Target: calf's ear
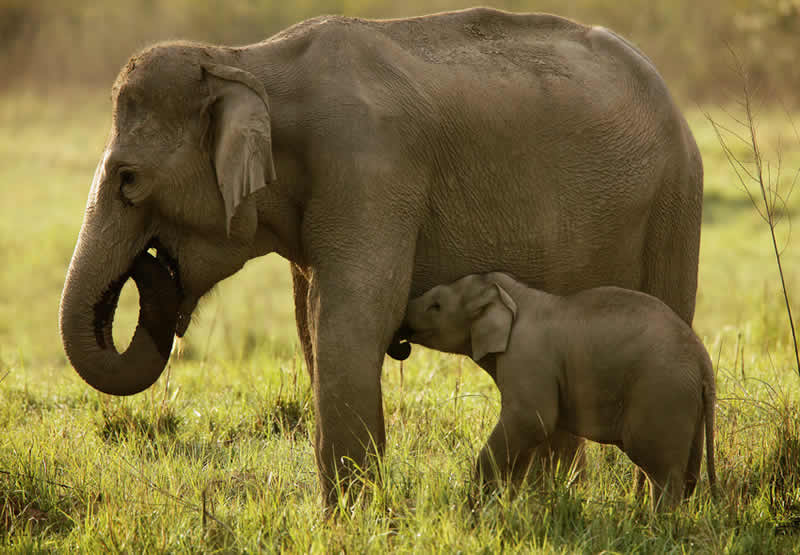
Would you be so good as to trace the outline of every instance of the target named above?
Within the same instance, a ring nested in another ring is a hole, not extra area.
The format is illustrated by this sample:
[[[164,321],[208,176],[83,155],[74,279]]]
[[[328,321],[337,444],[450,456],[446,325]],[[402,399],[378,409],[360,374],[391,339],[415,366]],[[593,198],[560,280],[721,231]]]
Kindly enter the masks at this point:
[[[505,352],[509,342],[511,330],[517,311],[517,305],[510,295],[497,283],[492,282],[472,301],[468,304],[467,309],[473,316],[471,328],[471,343],[473,360],[478,361],[488,354]]]

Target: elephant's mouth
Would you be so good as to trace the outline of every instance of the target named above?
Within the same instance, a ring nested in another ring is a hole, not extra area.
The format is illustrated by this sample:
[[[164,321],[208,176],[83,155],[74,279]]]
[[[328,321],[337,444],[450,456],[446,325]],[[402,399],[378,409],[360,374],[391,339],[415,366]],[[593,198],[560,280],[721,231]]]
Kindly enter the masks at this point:
[[[145,250],[149,252],[151,250],[155,251],[156,259],[169,273],[177,288],[179,294],[179,298],[182,298],[183,294],[180,277],[178,261],[160,241],[158,237],[154,237],[150,242]]]
[[[150,279],[146,274],[151,274],[153,270],[141,270],[142,265],[153,267],[154,262],[162,269],[160,274],[168,276],[168,281],[170,289],[169,296],[172,302],[165,303],[172,306],[176,298],[179,304],[184,297],[177,260],[156,236],[155,236],[137,256],[128,271],[112,282],[108,287],[94,307],[94,332],[98,346],[103,349],[114,343],[110,333],[112,323],[122,289],[128,279],[135,279],[142,295],[142,287],[147,287]],[[182,318],[178,312],[165,320],[177,320],[177,324],[173,324],[170,336],[176,333],[184,321],[188,322],[188,317]],[[157,288],[154,299],[158,302],[159,295],[164,292],[165,284],[161,283]],[[167,306],[162,306],[162,311]]]
[[[411,352],[411,345],[408,340],[412,332],[412,330],[404,323],[396,332],[390,344],[387,349],[387,355],[396,360],[402,361],[408,358]]]

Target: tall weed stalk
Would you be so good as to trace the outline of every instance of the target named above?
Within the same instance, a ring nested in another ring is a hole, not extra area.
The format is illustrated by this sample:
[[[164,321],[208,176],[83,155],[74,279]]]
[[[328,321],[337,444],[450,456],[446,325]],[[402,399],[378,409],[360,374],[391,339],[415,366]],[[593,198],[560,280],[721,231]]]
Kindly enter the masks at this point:
[[[754,92],[750,75],[734,50],[729,49],[734,65],[734,69],[742,86],[740,104],[743,112],[742,116],[729,115],[735,124],[730,128],[715,120],[708,112],[703,113],[712,126],[725,155],[738,180],[739,185],[747,195],[758,215],[768,226],[783,294],[794,350],[797,372],[800,377],[800,354],[790,301],[781,259],[782,249],[777,245],[776,228],[784,217],[789,218],[788,201],[800,176],[800,167],[795,171],[787,190],[783,190],[781,179],[783,168],[780,148],[776,151],[777,161],[766,160],[760,145],[754,108]],[[744,161],[737,156],[731,145],[731,139],[745,144],[752,155],[752,161]],[[793,127],[796,138],[800,144],[800,135],[787,110],[786,115]]]

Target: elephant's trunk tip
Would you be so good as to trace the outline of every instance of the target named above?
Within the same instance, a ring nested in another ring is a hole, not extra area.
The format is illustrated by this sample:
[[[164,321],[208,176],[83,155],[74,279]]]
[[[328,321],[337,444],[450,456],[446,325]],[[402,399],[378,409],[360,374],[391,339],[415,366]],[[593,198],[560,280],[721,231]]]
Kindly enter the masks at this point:
[[[73,259],[62,299],[60,322],[63,343],[70,362],[85,381],[100,391],[117,395],[129,395],[142,391],[154,383],[163,371],[170,355],[178,321],[178,309],[181,297],[176,264],[164,263],[164,254],[158,260],[145,249],[136,256],[127,272],[107,284],[105,288],[97,287],[103,292],[91,296],[97,299],[94,303],[87,302],[82,284],[85,273],[84,262],[77,254]],[[114,346],[112,332],[114,316],[122,287],[129,277],[133,279],[139,291],[140,306],[138,323],[132,339],[126,351],[120,354]]]

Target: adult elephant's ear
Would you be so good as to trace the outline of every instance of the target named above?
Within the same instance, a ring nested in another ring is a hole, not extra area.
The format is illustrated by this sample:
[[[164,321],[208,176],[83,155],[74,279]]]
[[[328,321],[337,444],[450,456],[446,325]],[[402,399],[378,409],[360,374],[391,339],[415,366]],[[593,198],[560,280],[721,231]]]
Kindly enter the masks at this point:
[[[269,102],[263,85],[250,73],[234,67],[214,64],[203,67],[209,91],[210,130],[212,141],[212,156],[218,184],[224,200],[226,215],[226,231],[230,237],[231,220],[243,199],[276,179],[271,143]]]

